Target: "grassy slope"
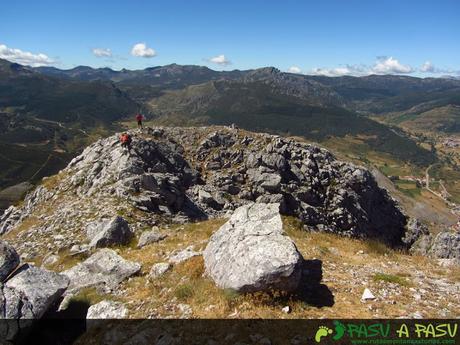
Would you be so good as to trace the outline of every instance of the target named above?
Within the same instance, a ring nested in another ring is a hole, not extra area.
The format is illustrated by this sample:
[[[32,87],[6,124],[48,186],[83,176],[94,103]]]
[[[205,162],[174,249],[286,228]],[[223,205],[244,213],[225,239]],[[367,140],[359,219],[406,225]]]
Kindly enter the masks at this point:
[[[385,120],[389,123],[394,124],[413,131],[429,132],[458,133],[460,132],[460,106],[456,105],[446,105],[448,106],[436,107],[427,111],[415,112],[403,112],[387,115]]]
[[[153,112],[161,115],[156,122],[162,124],[180,124],[184,125],[201,124],[227,125],[234,123],[243,128],[250,130],[272,132],[291,135],[303,136],[309,139],[321,142],[331,137],[339,137],[365,135],[364,142],[373,149],[422,166],[431,164],[436,158],[430,152],[422,148],[402,134],[390,129],[386,126],[341,108],[336,108],[308,104],[297,98],[278,93],[264,84],[255,82],[242,84],[236,83],[214,82],[169,93],[161,97],[151,100],[149,104]]]
[[[113,130],[112,122],[135,112],[138,106],[124,93],[108,82],[88,82],[65,80],[48,77],[32,72],[23,70],[19,67],[3,62],[0,66],[0,130],[2,134],[0,141],[0,189],[25,181],[36,182],[44,176],[53,174],[66,165],[73,156],[94,140],[102,135],[106,135]]]

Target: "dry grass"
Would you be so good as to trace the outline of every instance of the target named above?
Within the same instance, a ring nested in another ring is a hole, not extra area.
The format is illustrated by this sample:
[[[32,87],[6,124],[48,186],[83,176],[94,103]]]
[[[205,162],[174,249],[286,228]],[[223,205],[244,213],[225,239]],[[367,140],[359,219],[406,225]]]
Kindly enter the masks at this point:
[[[186,303],[193,311],[190,317],[197,318],[364,318],[382,317],[393,318],[410,314],[415,309],[424,311],[424,317],[439,317],[437,311],[448,306],[451,301],[440,297],[435,290],[429,291],[422,301],[414,306],[414,280],[417,274],[435,278],[442,278],[452,282],[460,282],[460,269],[441,267],[426,257],[407,255],[390,249],[379,243],[342,237],[330,233],[305,231],[298,219],[287,217],[282,219],[286,233],[293,239],[298,249],[307,260],[316,259],[322,261],[323,281],[309,300],[298,296],[288,296],[277,293],[238,294],[233,291],[219,289],[204,273],[203,257],[198,256],[176,265],[162,276],[151,281],[147,276],[153,263],[167,262],[173,251],[184,249],[191,245],[197,250],[203,250],[209,238],[226,220],[218,219],[160,228],[160,232],[169,235],[165,240],[137,249],[135,240],[128,246],[113,248],[125,259],[142,263],[141,273],[122,283],[115,296],[98,296],[95,290],[81,292],[76,298],[95,303],[104,298],[116,299],[126,303],[131,318],[161,317],[178,317],[182,314],[177,305]],[[65,270],[84,260],[86,256],[72,256],[66,251],[60,253],[60,260],[49,268],[57,271]],[[390,291],[389,295],[367,303],[360,302],[360,298],[366,286],[377,296],[381,296],[384,290]],[[333,297],[333,306],[322,302],[325,293]],[[287,315],[281,309],[288,304],[293,312]],[[437,308],[426,305],[424,300],[437,302]],[[447,316],[453,317],[459,313],[454,311]]]
[[[426,269],[428,275],[437,274],[441,277],[446,275],[446,270],[440,268],[426,258],[409,256],[392,250],[380,244],[342,237],[333,234],[306,232],[295,218],[286,217],[284,221],[285,230],[295,242],[299,250],[306,259],[316,258],[323,262],[323,287],[332,293],[334,300],[333,306],[319,306],[295,296],[284,296],[276,293],[238,294],[233,291],[220,289],[204,275],[204,266],[202,257],[195,257],[175,266],[163,276],[151,282],[145,277],[153,263],[165,262],[167,257],[172,251],[194,245],[196,250],[204,248],[211,233],[222,224],[225,220],[212,220],[205,222],[178,226],[161,230],[170,236],[165,240],[141,249],[126,248],[120,254],[128,259],[138,261],[143,264],[142,274],[121,285],[124,292],[122,299],[129,304],[130,317],[176,317],[181,315],[176,306],[181,303],[189,305],[193,311],[192,317],[197,318],[306,318],[335,317],[349,318],[398,317],[412,312],[413,294],[412,290],[413,268]],[[385,298],[379,298],[375,301],[362,303],[360,298],[365,286],[378,295],[382,289],[394,289],[395,295]],[[280,310],[288,304],[293,312],[286,314]],[[427,316],[438,316],[433,309]],[[441,306],[449,302],[437,301]],[[440,272],[434,273],[435,268]]]

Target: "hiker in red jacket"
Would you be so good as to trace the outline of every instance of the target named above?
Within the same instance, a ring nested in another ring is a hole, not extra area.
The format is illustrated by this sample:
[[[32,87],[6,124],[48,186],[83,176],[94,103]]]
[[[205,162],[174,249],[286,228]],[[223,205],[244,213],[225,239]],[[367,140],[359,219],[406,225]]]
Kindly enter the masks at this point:
[[[136,116],[136,118],[138,126],[139,129],[143,129],[143,125],[142,120],[143,122],[144,116],[142,114],[138,113]]]
[[[122,133],[120,137],[121,146],[124,147],[126,147],[128,150],[129,153],[131,149],[131,144],[132,140],[130,135],[126,133]]]

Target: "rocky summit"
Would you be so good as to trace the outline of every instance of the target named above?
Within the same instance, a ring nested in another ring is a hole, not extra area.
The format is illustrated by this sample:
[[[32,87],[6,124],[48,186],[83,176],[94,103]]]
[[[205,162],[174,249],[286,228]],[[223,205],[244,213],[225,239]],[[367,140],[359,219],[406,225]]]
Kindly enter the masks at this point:
[[[35,191],[28,195],[21,207],[9,207],[0,220],[0,232],[5,233],[19,229],[24,230],[14,245],[23,256],[31,258],[45,251],[67,248],[89,242],[82,229],[90,229],[102,219],[107,221],[98,227],[111,229],[109,220],[118,215],[139,215],[137,223],[129,225],[134,232],[147,224],[153,225],[168,222],[184,222],[224,216],[238,207],[252,203],[279,203],[281,214],[298,217],[307,229],[331,232],[353,237],[377,239],[393,246],[401,245],[407,219],[386,191],[378,187],[372,175],[364,168],[335,159],[331,153],[317,146],[268,134],[258,134],[228,127],[196,128],[157,128],[130,132],[133,140],[130,150],[122,148],[116,135],[98,141],[87,148],[56,176],[47,179]],[[100,231],[90,246],[100,246],[111,241],[100,238],[105,230]],[[94,231],[88,230],[88,235],[94,236]]]

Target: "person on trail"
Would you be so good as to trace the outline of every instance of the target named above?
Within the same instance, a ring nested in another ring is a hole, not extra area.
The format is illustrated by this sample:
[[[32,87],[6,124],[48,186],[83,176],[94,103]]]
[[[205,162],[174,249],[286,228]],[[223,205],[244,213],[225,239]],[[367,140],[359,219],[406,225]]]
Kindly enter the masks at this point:
[[[131,144],[132,140],[130,135],[126,133],[122,133],[122,135],[120,137],[121,146],[124,147],[125,147],[128,149],[128,153],[131,149]]]
[[[136,118],[138,126],[139,129],[143,129],[143,125],[142,121],[144,120],[144,116],[142,114],[138,113],[136,116]]]

